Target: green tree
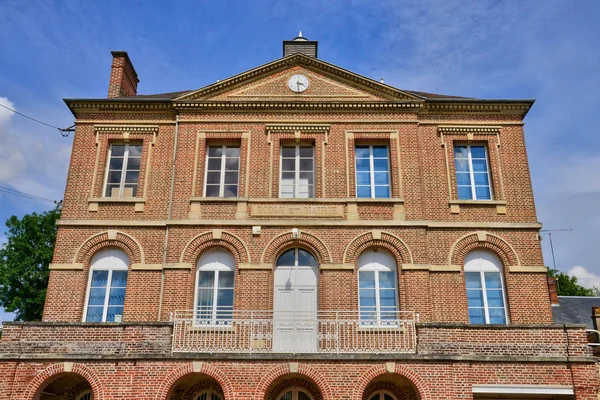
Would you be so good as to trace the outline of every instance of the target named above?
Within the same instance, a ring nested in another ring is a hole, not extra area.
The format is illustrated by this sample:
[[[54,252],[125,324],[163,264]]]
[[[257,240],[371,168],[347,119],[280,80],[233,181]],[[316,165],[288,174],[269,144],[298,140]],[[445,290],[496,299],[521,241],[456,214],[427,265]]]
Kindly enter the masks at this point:
[[[6,222],[7,232],[7,241],[4,245],[0,245],[0,304],[7,312],[16,312],[15,320],[30,321],[41,320],[48,282],[49,270],[49,265],[52,259],[56,237],[56,222],[60,215],[61,206],[62,202],[57,202],[54,209],[48,212],[27,214],[21,220],[15,216],[10,217]]]
[[[549,268],[548,271],[549,276],[556,278],[558,289],[558,296],[600,296],[600,290],[595,287],[591,289],[586,288],[578,284],[577,278],[573,276],[570,276],[566,273],[555,270]]]

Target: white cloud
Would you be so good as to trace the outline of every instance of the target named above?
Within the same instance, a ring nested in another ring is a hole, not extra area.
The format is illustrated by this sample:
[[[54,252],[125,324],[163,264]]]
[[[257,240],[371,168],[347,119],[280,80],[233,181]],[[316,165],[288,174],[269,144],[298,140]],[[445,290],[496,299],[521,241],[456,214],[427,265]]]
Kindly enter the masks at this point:
[[[18,142],[17,138],[9,133],[9,125],[14,114],[10,111],[3,107],[0,107],[0,183],[6,183],[23,172],[26,168],[26,163],[25,156],[22,151],[18,147]],[[0,102],[3,106],[8,107],[14,110],[16,106],[6,97],[0,97]]]
[[[584,287],[589,288],[594,288],[592,287],[600,288],[600,276],[593,273],[589,271],[583,266],[573,266],[568,272],[569,275],[576,277],[579,284]]]

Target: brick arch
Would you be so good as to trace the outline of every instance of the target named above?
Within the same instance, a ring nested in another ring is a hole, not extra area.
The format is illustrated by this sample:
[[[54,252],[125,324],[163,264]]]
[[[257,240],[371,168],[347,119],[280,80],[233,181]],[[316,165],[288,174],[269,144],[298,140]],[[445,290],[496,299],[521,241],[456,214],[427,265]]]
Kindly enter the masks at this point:
[[[389,372],[385,364],[384,364],[374,366],[365,372],[358,380],[354,386],[354,394],[351,398],[358,399],[363,399],[363,395],[368,389],[370,383],[376,378],[389,376],[391,378],[402,379],[410,382],[411,385],[417,394],[419,400],[431,400],[433,399],[425,382],[415,371],[402,364],[396,364],[394,368],[394,372]]]
[[[266,396],[272,393],[272,396],[277,396],[284,388],[292,386],[299,386],[305,388],[313,397],[315,388],[319,391],[320,397],[315,397],[315,400],[334,400],[329,383],[319,372],[305,364],[299,364],[297,371],[293,372],[290,369],[290,363],[282,364],[272,369],[265,374],[257,386],[253,400],[271,400],[271,398]]]
[[[69,371],[65,370],[65,363],[58,363],[47,366],[48,367],[36,375],[28,385],[24,393],[24,400],[32,400],[36,395],[55,379],[58,379],[60,375],[69,373],[79,375],[85,379],[90,385],[95,399],[100,400],[104,400],[104,392],[100,380],[92,370],[83,364],[73,363]]]
[[[504,267],[521,265],[519,258],[513,247],[505,240],[499,236],[486,232],[479,231],[467,234],[458,239],[451,247],[448,260],[449,265],[463,265],[465,256],[471,251],[477,249],[486,249],[495,253],[500,259]]]
[[[359,256],[366,250],[374,247],[383,248],[391,252],[400,263],[413,263],[412,253],[406,244],[402,239],[391,233],[387,232],[370,231],[361,234],[354,238],[348,245],[345,250],[343,258],[343,264],[347,263],[356,265],[358,261]]]
[[[316,236],[308,232],[300,231],[299,239],[294,239],[291,232],[287,232],[279,235],[272,239],[266,247],[261,257],[261,263],[274,264],[277,257],[284,251],[290,248],[297,247],[303,247],[310,251],[316,258],[319,264],[332,263],[331,253],[325,244]]]
[[[183,377],[190,374],[202,374],[214,379],[220,386],[225,400],[234,400],[233,389],[231,382],[223,372],[210,364],[202,363],[199,370],[194,371],[194,364],[190,362],[182,365],[169,372],[165,378],[161,383],[157,391],[156,400],[165,400],[173,384]]]
[[[144,256],[143,249],[138,241],[130,235],[123,232],[117,232],[116,239],[109,239],[108,232],[103,232],[88,238],[78,249],[74,258],[74,263],[82,263],[87,266],[91,261],[93,255],[104,248],[113,247],[119,248],[125,252],[129,258],[130,264],[135,263],[144,263]]]
[[[200,256],[201,253],[212,247],[221,247],[225,248],[231,252],[236,260],[237,264],[250,262],[250,257],[248,249],[244,242],[238,236],[226,231],[208,231],[200,234],[191,239],[185,246],[179,261],[195,264]]]

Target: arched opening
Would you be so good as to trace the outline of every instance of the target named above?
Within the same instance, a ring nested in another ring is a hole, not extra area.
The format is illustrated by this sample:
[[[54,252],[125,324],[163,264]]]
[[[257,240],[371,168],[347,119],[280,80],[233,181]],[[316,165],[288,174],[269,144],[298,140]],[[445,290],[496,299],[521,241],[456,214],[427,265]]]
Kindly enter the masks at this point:
[[[368,384],[363,393],[362,400],[421,400],[416,389],[410,380],[400,375],[393,373],[386,373],[375,378]]]
[[[274,380],[268,388],[265,394],[265,400],[324,400],[320,389],[318,386],[313,380],[303,375],[295,373],[292,373],[281,376]]]
[[[85,322],[118,322],[122,321],[125,298],[128,269],[130,261],[126,253],[122,250],[118,248],[107,248],[97,252],[92,258],[85,306],[84,319]]]
[[[466,255],[464,268],[469,316],[470,323],[475,324],[506,324],[508,321],[504,284],[502,264],[497,255],[488,250],[476,249]]]
[[[229,323],[232,319],[234,304],[234,292],[235,260],[234,256],[228,251],[222,248],[214,248],[203,253],[198,259],[197,264],[195,298],[195,319],[197,324],[218,325],[224,325]]]
[[[397,264],[393,255],[386,250],[380,249],[368,249],[361,254],[358,259],[359,301],[360,319],[363,324],[383,324],[388,321],[397,319],[398,305],[398,289]]]
[[[282,253],[277,260],[274,275],[274,351],[297,351],[306,352],[317,351],[317,305],[318,263],[315,257],[309,252],[301,248],[292,248]]]
[[[199,373],[190,373],[183,376],[173,383],[166,397],[167,400],[225,400],[222,388],[218,382],[213,378],[207,375]]]
[[[61,373],[51,377],[40,386],[33,398],[35,400],[94,400],[94,397],[91,385],[84,377],[76,373]]]

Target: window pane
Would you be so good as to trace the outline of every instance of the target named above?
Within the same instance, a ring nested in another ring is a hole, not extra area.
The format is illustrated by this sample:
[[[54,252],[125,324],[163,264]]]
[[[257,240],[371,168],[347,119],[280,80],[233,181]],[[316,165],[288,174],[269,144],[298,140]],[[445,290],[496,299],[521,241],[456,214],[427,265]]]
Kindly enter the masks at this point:
[[[454,147],[454,157],[457,158],[467,158],[468,156],[467,147],[465,146],[458,146]]]
[[[281,194],[280,197],[283,198],[294,198],[294,187],[292,186],[282,186],[280,190],[281,190]]]
[[[298,265],[301,266],[310,266],[315,267],[318,265],[316,259],[307,251],[299,248],[298,253]]]
[[[88,305],[104,305],[106,290],[105,288],[91,288],[89,296]]]
[[[207,175],[207,183],[210,184],[219,184],[220,182],[220,172],[208,172]]]
[[[370,198],[371,196],[371,190],[370,186],[358,186],[357,189],[357,197],[360,198]]]
[[[299,184],[307,184],[311,185],[315,182],[313,182],[314,176],[313,172],[301,172],[299,173],[300,177]]]
[[[484,275],[487,290],[488,289],[500,289],[501,287],[501,278],[500,273],[496,272],[485,272]]]
[[[125,288],[111,288],[110,291],[108,304],[111,305],[124,305],[125,292]]]
[[[487,170],[487,165],[486,160],[472,160],[473,170],[475,172],[486,172]]]
[[[123,158],[118,158],[112,157],[110,160],[109,165],[109,169],[114,170],[121,170],[123,165]]]
[[[232,289],[219,289],[217,293],[217,306],[220,307],[233,307],[233,298],[234,290]]]
[[[506,324],[506,321],[505,312],[504,308],[491,308],[489,310],[490,324]]]
[[[292,391],[290,391],[281,396],[280,400],[292,400],[292,393],[293,395]]]
[[[367,146],[356,146],[355,149],[355,157],[358,158],[368,158],[369,156],[369,147]]]
[[[491,307],[504,307],[503,295],[501,290],[488,290],[487,292],[487,296],[488,306]]]
[[[283,253],[278,259],[276,265],[279,266],[294,266],[295,264],[295,253],[294,249],[290,249]]]
[[[141,158],[129,158],[127,164],[127,169],[128,171],[135,170],[139,170],[140,168],[141,162]]]
[[[92,276],[91,286],[94,287],[105,287],[107,286],[108,276],[108,271],[104,270],[95,270],[97,271],[93,271]]]
[[[291,158],[295,157],[296,153],[296,151],[295,147],[291,147],[287,146],[286,147],[282,147],[282,157],[289,157],[287,158],[293,157]]]
[[[295,171],[295,159],[282,159],[282,171]]]
[[[124,307],[121,306],[117,307],[108,307],[106,319],[106,322],[114,322],[115,320],[115,315],[123,315],[123,308]]]
[[[208,164],[207,169],[210,171],[219,171],[221,168],[221,162],[222,164],[221,158],[209,158],[208,160]]]
[[[457,172],[456,177],[458,186],[459,185],[469,185],[471,184],[470,179],[470,174],[468,173],[463,173]]]
[[[125,150],[125,145],[112,145],[111,148],[111,156],[124,156]]]
[[[373,146],[373,157],[378,158],[387,158],[387,146]]]
[[[388,198],[390,197],[389,188],[388,186],[375,186],[375,197],[378,198]]]
[[[219,195],[219,185],[207,185],[206,188],[206,197],[218,197]]]
[[[227,146],[226,149],[226,157],[235,157],[239,158],[240,154],[240,148],[238,147],[233,147]]]
[[[489,185],[488,174],[486,173],[474,173],[474,183],[477,185]]]
[[[483,294],[482,290],[467,290],[467,294],[468,306],[471,307],[483,307],[484,305],[483,298]]]
[[[224,187],[224,192],[223,196],[226,197],[237,197],[238,193],[238,186],[236,185],[228,185]]]
[[[483,146],[471,146],[471,157],[474,158],[484,158],[485,160],[486,156],[485,147]]]
[[[478,272],[465,272],[466,287],[469,288],[481,288],[481,280],[480,273]]]
[[[371,181],[370,180],[370,173],[368,172],[357,172],[357,184],[360,185],[370,185]]]
[[[226,158],[226,170],[237,171],[238,171],[239,167],[239,158]]]
[[[388,163],[387,159],[375,159],[373,160],[374,166],[374,170],[377,171],[387,171],[388,169]]]
[[[112,275],[112,279],[111,286],[114,287],[124,287],[126,286],[127,276],[127,271],[123,270],[124,271],[113,271]]]
[[[105,309],[102,307],[88,307],[86,318],[86,322],[102,322],[103,309]]]
[[[312,158],[313,156],[313,147],[300,147],[299,151],[300,157],[308,157]]]
[[[375,172],[374,175],[374,183],[377,184],[389,184],[389,176],[388,172]]]
[[[482,308],[469,308],[469,315],[470,323],[473,324],[484,324],[486,323],[484,309]]]
[[[198,276],[198,287],[206,288],[208,287],[212,288],[214,285],[215,272],[213,271],[199,271]]]
[[[392,288],[392,289],[396,287],[395,282],[395,274],[394,272],[390,272],[380,271],[379,274],[379,284],[380,288]]]
[[[457,172],[468,172],[470,171],[469,164],[467,159],[455,159],[455,168]]]
[[[360,306],[362,307],[369,306],[373,306],[373,308],[376,304],[375,298],[376,292],[375,294],[375,289],[361,289],[359,290],[360,296]]]
[[[387,310],[390,311],[390,307],[394,307],[396,306],[395,295],[395,290],[390,289],[386,289],[384,290],[380,290],[379,294],[380,296],[380,305],[383,307],[387,307]]]
[[[225,175],[225,184],[237,184],[238,182],[238,172],[226,172]]]
[[[232,271],[219,271],[219,275],[218,286],[220,288],[233,288],[234,284],[234,272]]]
[[[311,159],[300,159],[300,171],[312,171],[313,169],[313,160]]]
[[[386,394],[384,394],[384,400],[393,400],[393,399],[390,395]]]
[[[491,194],[488,186],[476,186],[475,188],[477,200],[490,200],[491,198]]]
[[[221,157],[222,155],[222,148],[221,146],[217,147],[211,146],[210,148],[209,146],[208,155],[210,157]]]
[[[141,157],[142,153],[142,145],[130,145],[129,148],[129,157]]]
[[[127,193],[127,189],[131,189],[132,191],[131,197],[135,197],[137,193],[137,183],[133,184],[126,184],[124,185],[125,193]]]
[[[359,287],[362,288],[375,288],[375,272],[371,271],[360,271],[359,274]]]
[[[130,171],[126,172],[125,182],[128,183],[137,183],[139,178],[139,171],[129,172]]]
[[[114,183],[119,184],[121,180],[121,171],[109,171],[108,176],[107,183]]]
[[[214,289],[200,288],[198,290],[198,299],[197,306],[202,309],[203,308],[212,307],[213,303],[213,299]]]
[[[356,159],[356,167],[357,171],[370,171],[370,163],[369,159]]]
[[[472,199],[472,196],[471,187],[458,187],[458,199],[461,200],[468,200]]]

